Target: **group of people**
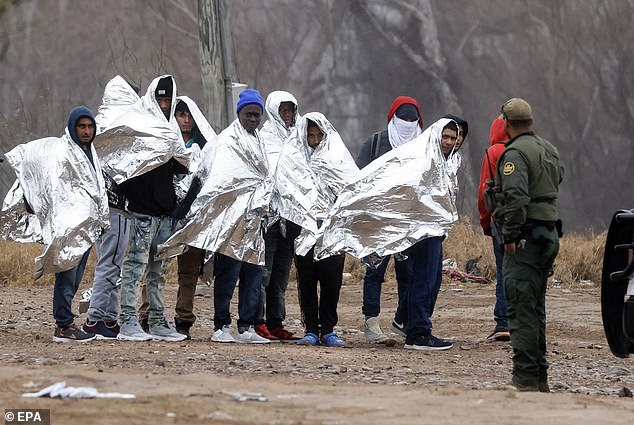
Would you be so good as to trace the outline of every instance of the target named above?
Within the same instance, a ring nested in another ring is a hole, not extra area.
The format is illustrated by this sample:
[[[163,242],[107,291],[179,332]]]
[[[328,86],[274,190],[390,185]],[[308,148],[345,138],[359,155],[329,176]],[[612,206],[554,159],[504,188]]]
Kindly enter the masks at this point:
[[[70,261],[72,268],[55,267],[53,309],[56,325],[54,340],[62,342],[98,339],[183,341],[196,321],[193,307],[196,284],[204,268],[213,263],[214,312],[211,342],[263,344],[279,340],[305,345],[338,347],[346,344],[335,330],[346,248],[324,255],[319,242],[331,224],[330,214],[363,169],[370,174],[370,164],[391,167],[391,160],[423,139],[428,146],[429,166],[442,175],[450,217],[455,217],[456,178],[461,162],[460,149],[468,134],[468,121],[448,114],[425,130],[420,106],[413,97],[397,96],[388,111],[386,128],[368,137],[355,161],[330,121],[318,111],[300,115],[297,99],[286,91],[274,91],[264,100],[256,89],[243,90],[236,107],[237,119],[217,135],[193,100],[176,94],[176,81],[167,74],[153,80],[144,96],[138,97],[139,89],[119,77],[109,82],[97,117],[83,105],[71,111],[62,145],[74,156],[60,154],[58,162],[79,161],[87,172],[77,176],[71,185],[79,191],[87,182],[101,189],[85,199],[91,211],[108,209],[108,218],[88,213],[99,230]],[[478,204],[484,233],[492,237],[497,269],[495,328],[490,341],[511,341],[514,351],[513,383],[522,390],[548,390],[545,351],[545,284],[558,250],[557,192],[562,173],[556,148],[532,132],[533,116],[529,103],[515,97],[506,102],[491,127],[490,142],[482,167]],[[446,226],[437,231],[428,231],[399,251],[365,258],[367,264],[363,285],[364,334],[367,342],[392,345],[395,341],[382,331],[379,320],[381,288],[389,261],[393,259],[398,289],[398,302],[390,330],[404,338],[406,350],[447,350],[453,341],[433,335],[431,319],[442,280],[442,243],[446,236]],[[76,327],[71,305],[82,278],[92,243],[96,246],[98,260],[86,323]],[[284,327],[286,293],[292,263],[297,269],[298,296],[305,333],[298,337]],[[26,213],[37,215],[45,234],[46,225],[59,225],[60,217],[48,217],[26,172],[17,172]],[[178,267],[178,289],[173,326],[164,308],[165,269],[170,257],[176,255]],[[230,302],[239,279],[237,333],[231,330]],[[150,122],[142,136],[131,122],[141,118]],[[120,131],[126,125],[136,131]],[[260,127],[265,112],[269,119]]]

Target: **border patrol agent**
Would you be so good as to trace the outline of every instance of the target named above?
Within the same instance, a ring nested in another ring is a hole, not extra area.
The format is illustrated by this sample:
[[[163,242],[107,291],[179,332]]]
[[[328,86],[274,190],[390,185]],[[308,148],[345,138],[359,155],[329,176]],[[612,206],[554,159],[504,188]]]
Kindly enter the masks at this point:
[[[549,142],[532,132],[533,116],[530,105],[524,99],[512,98],[503,104],[501,108],[505,131],[510,138],[497,164],[498,169],[496,185],[499,203],[493,216],[503,222],[504,255],[503,268],[504,288],[508,304],[509,325],[513,350],[513,370],[512,385],[521,391],[535,391],[548,392],[545,325],[545,296],[548,277],[551,273],[555,258],[559,250],[559,238],[561,234],[561,222],[558,218],[557,202],[559,185],[563,177],[563,169],[560,165],[558,150]]]

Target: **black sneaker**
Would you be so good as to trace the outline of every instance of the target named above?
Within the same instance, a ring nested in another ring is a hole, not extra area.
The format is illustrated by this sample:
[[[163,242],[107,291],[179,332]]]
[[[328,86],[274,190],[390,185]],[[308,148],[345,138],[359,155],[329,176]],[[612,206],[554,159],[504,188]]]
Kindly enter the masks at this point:
[[[54,342],[87,342],[96,338],[95,334],[86,332],[78,327],[74,323],[64,328],[56,327],[53,339]]]
[[[185,335],[187,340],[191,340],[190,329],[192,327],[193,323],[180,321],[179,319],[175,318],[174,317],[174,322],[176,331],[181,334]]]
[[[449,349],[453,347],[453,343],[449,340],[438,338],[432,335],[427,336],[415,338],[416,339],[406,339],[406,343],[404,346],[405,349],[422,350],[434,350],[436,351]]]
[[[399,323],[395,320],[394,319],[391,326],[391,330],[396,334],[404,338],[406,337],[405,324],[403,323]]]
[[[499,326],[495,328],[495,330],[485,339],[489,342],[505,342],[510,341],[510,332],[508,327],[500,326]]]
[[[96,321],[92,322],[88,320],[83,326],[83,330],[87,333],[95,334],[97,340],[103,340],[116,339],[119,332],[119,326],[117,322],[114,322],[114,325],[108,326],[108,323],[101,321]]]

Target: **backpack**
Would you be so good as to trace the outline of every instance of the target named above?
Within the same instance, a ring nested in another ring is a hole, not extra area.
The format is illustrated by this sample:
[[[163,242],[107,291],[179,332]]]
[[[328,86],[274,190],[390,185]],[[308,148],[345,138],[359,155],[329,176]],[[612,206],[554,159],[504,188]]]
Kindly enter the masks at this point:
[[[483,193],[483,199],[485,207],[487,211],[493,214],[497,208],[501,205],[500,200],[501,202],[500,196],[498,196],[499,190],[500,188],[496,186],[494,176],[493,170],[492,170],[489,156],[488,151],[490,149],[486,149],[485,154],[486,152],[487,161],[489,168],[489,178],[484,182],[487,186]]]

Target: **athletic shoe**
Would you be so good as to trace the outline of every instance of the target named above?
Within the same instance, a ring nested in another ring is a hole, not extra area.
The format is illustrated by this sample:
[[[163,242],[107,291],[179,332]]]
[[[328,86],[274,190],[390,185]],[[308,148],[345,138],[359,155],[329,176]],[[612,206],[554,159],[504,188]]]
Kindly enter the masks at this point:
[[[313,346],[317,346],[320,345],[318,336],[316,334],[312,333],[306,333],[304,337],[297,341],[296,344],[301,345]]]
[[[108,326],[105,321],[93,321],[87,320],[83,327],[84,332],[89,333],[95,334],[97,340],[107,340],[116,339],[118,334],[119,327],[117,323],[116,327],[112,326]]]
[[[367,343],[374,344],[385,344],[391,346],[395,344],[395,341],[384,334],[380,326],[379,317],[368,317],[365,321],[364,328],[364,332],[365,338]]]
[[[60,328],[59,326],[55,329],[53,340],[55,342],[87,342],[95,339],[95,334],[87,332],[79,328],[78,328],[74,323],[66,327]]]
[[[271,335],[281,341],[296,341],[301,339],[297,336],[283,327],[279,327],[274,329],[270,330]],[[257,327],[256,330],[257,332]]]
[[[213,334],[211,338],[211,342],[226,343],[232,343],[236,342],[230,331],[230,328],[227,324],[220,329],[217,329]]]
[[[239,332],[235,339],[236,343],[257,344],[267,344],[271,342],[269,339],[261,337],[255,330],[253,326],[250,326],[248,329],[242,332]]]
[[[113,321],[107,321],[105,322],[106,326],[114,332],[118,334],[120,330],[120,326],[117,320]]]
[[[184,340],[188,337],[187,336],[176,331],[170,324],[167,319],[168,318],[163,317],[163,319],[156,324],[150,326],[150,334],[155,341],[177,342]]]
[[[270,331],[268,329],[265,324],[257,324],[259,325],[255,325],[254,329],[257,334],[258,335],[263,338],[267,339],[272,342],[274,341],[278,341],[280,339],[273,335],[272,335]]]
[[[121,323],[120,326],[120,330],[117,336],[117,340],[134,341],[148,341],[152,339],[152,336],[145,332],[144,331],[136,318],[130,320],[132,321]]]
[[[322,335],[321,340],[321,344],[322,346],[333,347],[341,347],[345,346],[345,341],[340,338],[333,332],[325,335]]]
[[[189,332],[191,327],[192,327],[193,323],[189,322],[183,322],[175,318],[174,321],[175,328],[178,333],[185,335],[187,340],[191,340],[191,336]]]
[[[422,350],[432,350],[436,351],[449,349],[453,347],[453,343],[451,341],[433,336],[434,335],[429,335],[425,337],[418,337],[412,340],[408,338],[404,346],[405,349]]]
[[[391,329],[394,333],[404,338],[406,338],[406,334],[405,325],[404,323],[399,323],[395,320],[392,321]]]
[[[510,341],[510,332],[508,327],[504,327],[500,326],[496,327],[494,331],[488,336],[486,340],[489,342],[503,342]]]

